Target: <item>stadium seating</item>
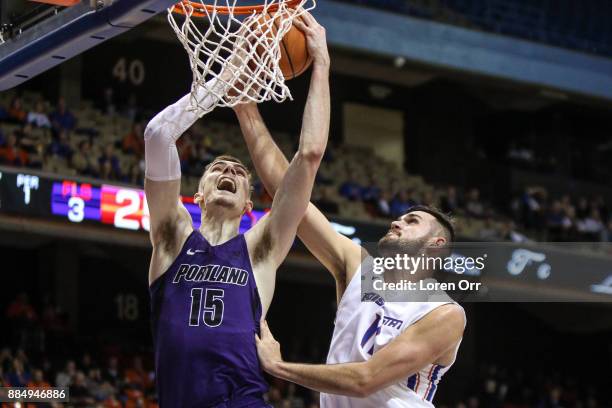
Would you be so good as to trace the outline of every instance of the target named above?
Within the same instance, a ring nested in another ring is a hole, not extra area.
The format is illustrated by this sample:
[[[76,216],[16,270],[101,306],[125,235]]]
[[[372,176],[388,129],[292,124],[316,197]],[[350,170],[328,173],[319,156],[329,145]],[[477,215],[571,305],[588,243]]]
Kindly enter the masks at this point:
[[[36,127],[5,118],[1,123],[0,129],[5,138],[13,132],[20,135],[18,141],[28,152],[28,166],[41,169],[45,172],[70,176],[85,176],[99,178],[114,182],[142,185],[144,177],[144,161],[142,154],[126,149],[122,141],[133,125],[131,119],[119,114],[107,115],[94,106],[94,102],[85,100],[78,109],[71,110],[77,124],[63,143],[57,129]],[[352,219],[385,224],[402,213],[401,209],[414,204],[428,204],[442,207],[445,186],[431,185],[420,175],[407,173],[369,148],[346,145],[330,146],[321,167],[313,193],[313,202],[322,199],[332,202],[337,209],[333,214],[345,219]],[[532,189],[517,197],[510,215],[507,208],[491,208],[486,199],[477,198],[476,211],[471,211],[468,204],[470,191],[466,185],[465,190],[458,188],[458,207],[443,209],[452,211],[459,235],[474,239],[525,240],[529,237],[536,240],[612,240],[612,223],[608,223],[609,213],[605,203],[587,203],[587,208],[597,207],[600,219],[588,219],[589,213],[584,208],[579,217],[575,217],[572,201],[566,199],[563,205],[564,218],[542,211],[532,211],[533,203],[539,208],[556,205],[556,200],[547,201],[547,195]],[[213,121],[199,121],[179,140],[178,147],[183,165],[182,194],[189,195],[196,191],[203,166],[214,156],[223,153],[235,155],[251,165],[247,149],[238,124]],[[286,156],[290,158],[295,146],[296,136],[286,133],[273,131],[273,136]],[[42,95],[24,91],[19,97],[24,114],[34,110],[37,102],[43,100]],[[255,204],[260,207],[268,206],[271,200],[255,176]],[[7,111],[17,96],[15,92],[0,93],[0,109]],[[348,180],[357,191],[357,197],[348,196],[341,191]],[[109,160],[110,170],[105,168],[105,150],[111,148]],[[84,142],[92,144],[90,151],[80,151]],[[366,197],[369,187],[376,191],[375,198]],[[61,143],[67,144],[69,148],[67,153]],[[45,102],[48,112],[52,110],[49,103]],[[89,159],[90,167],[84,168]],[[141,140],[142,133],[135,138]]]
[[[340,0],[354,4],[360,4],[442,22],[543,43],[555,46],[608,56],[612,56],[612,28],[605,17],[612,11],[612,3],[605,0],[595,0],[587,2],[579,2],[568,0],[402,0]]]

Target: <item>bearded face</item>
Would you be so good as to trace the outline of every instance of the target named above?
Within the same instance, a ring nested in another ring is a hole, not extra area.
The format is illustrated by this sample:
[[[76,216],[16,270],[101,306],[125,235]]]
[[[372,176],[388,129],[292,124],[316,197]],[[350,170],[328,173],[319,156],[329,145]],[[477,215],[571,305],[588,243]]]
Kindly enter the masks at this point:
[[[392,222],[388,233],[379,240],[378,245],[378,250],[382,256],[393,256],[397,254],[405,254],[409,256],[418,256],[425,253],[430,245],[435,244],[440,237],[436,237],[437,225],[437,221],[431,214],[421,211],[415,211],[404,215],[397,220]]]
[[[400,254],[405,254],[409,256],[415,257],[425,253],[427,246],[428,240],[424,238],[418,239],[414,239],[395,237],[389,233],[378,241],[378,250],[380,255],[386,257],[391,257]]]

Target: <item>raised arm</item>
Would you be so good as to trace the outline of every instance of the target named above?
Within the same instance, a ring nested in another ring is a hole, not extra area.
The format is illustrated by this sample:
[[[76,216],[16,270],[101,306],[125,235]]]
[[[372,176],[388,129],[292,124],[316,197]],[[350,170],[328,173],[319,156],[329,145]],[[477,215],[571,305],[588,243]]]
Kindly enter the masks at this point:
[[[324,29],[313,20],[312,16],[306,16],[305,23],[300,24],[307,37],[307,44],[313,58],[312,74],[309,92],[304,111],[298,150],[284,173],[284,177],[279,182],[278,190],[275,195],[270,213],[247,233],[247,242],[252,250],[250,251],[256,274],[260,277],[257,283],[265,310],[272,297],[274,286],[274,272],[286,256],[294,240],[298,226],[307,208],[316,174],[326,147],[329,129],[329,58],[327,54]],[[265,266],[258,268],[256,264],[263,262]]]
[[[261,338],[256,336],[257,349],[263,369],[272,375],[321,392],[364,398],[390,385],[405,380],[430,363],[445,365],[452,363],[458,342],[461,340],[465,326],[465,314],[459,305],[449,304],[437,308],[413,325],[383,348],[375,352],[368,361],[336,364],[305,364],[284,362],[281,357],[280,346],[273,337],[266,323],[262,323]]]
[[[144,132],[145,144],[145,192],[150,215],[150,237],[153,248],[153,253],[149,273],[150,284],[163,273],[170,265],[179,252],[181,247],[192,229],[191,216],[180,201],[181,172],[179,157],[175,143],[182,134],[197,121],[199,117],[196,113],[189,110],[190,98],[189,93],[157,114],[148,124]],[[202,94],[197,96],[205,100],[214,97],[202,89]],[[221,82],[211,83],[207,85],[221,87],[226,86]]]
[[[313,204],[309,204],[297,231],[299,237],[320,262],[331,272],[337,282],[339,299],[346,285],[356,270],[361,260],[361,247],[346,237],[336,232],[326,218]],[[242,104],[234,108],[240,124],[244,138],[258,174],[271,196],[275,196],[289,165],[287,160],[272,138],[255,104]],[[329,59],[324,33],[312,16],[308,15],[304,18],[309,25],[319,30],[318,32],[307,31],[299,21],[295,24],[306,33],[309,43],[309,50],[315,59],[307,106],[304,115],[303,132],[311,132],[329,128],[329,85],[328,81]]]

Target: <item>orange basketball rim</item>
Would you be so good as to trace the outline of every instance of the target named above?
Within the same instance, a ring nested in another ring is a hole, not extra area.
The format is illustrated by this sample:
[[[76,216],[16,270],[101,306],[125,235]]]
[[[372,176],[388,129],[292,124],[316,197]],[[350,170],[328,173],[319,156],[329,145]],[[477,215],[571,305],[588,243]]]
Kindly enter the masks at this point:
[[[183,0],[172,7],[172,12],[180,14],[185,14],[186,10],[193,10],[192,16],[197,17],[202,17],[215,12],[219,14],[248,15],[255,13],[261,13],[265,10],[272,12],[277,11],[280,6],[280,3],[284,3],[288,7],[294,7],[300,4],[302,0],[280,0],[268,6],[265,4],[246,6],[237,6],[233,7],[225,6],[221,6],[206,4],[200,1]]]

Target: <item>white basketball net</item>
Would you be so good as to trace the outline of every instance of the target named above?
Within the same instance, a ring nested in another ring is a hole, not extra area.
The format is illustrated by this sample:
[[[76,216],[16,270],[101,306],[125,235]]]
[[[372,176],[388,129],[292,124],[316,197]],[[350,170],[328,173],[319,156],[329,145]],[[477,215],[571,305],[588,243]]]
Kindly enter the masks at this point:
[[[257,103],[270,100],[281,102],[292,97],[279,66],[281,54],[279,43],[292,26],[293,19],[316,6],[315,0],[301,0],[289,7],[286,0],[262,0],[263,9],[245,16],[235,15],[237,0],[200,0],[196,2],[182,2],[168,9],[168,20],[188,54],[189,60],[193,75],[191,94],[191,108],[201,116],[209,112],[218,106],[227,107],[250,101]],[[229,14],[218,13],[217,7],[227,7]],[[210,11],[204,5],[214,6],[214,10]],[[174,14],[178,8],[184,16]],[[212,96],[202,99],[203,92]],[[199,12],[204,16],[196,16]],[[218,81],[210,81],[214,77]],[[199,3],[195,8],[193,3]],[[180,24],[177,20],[183,20]]]

